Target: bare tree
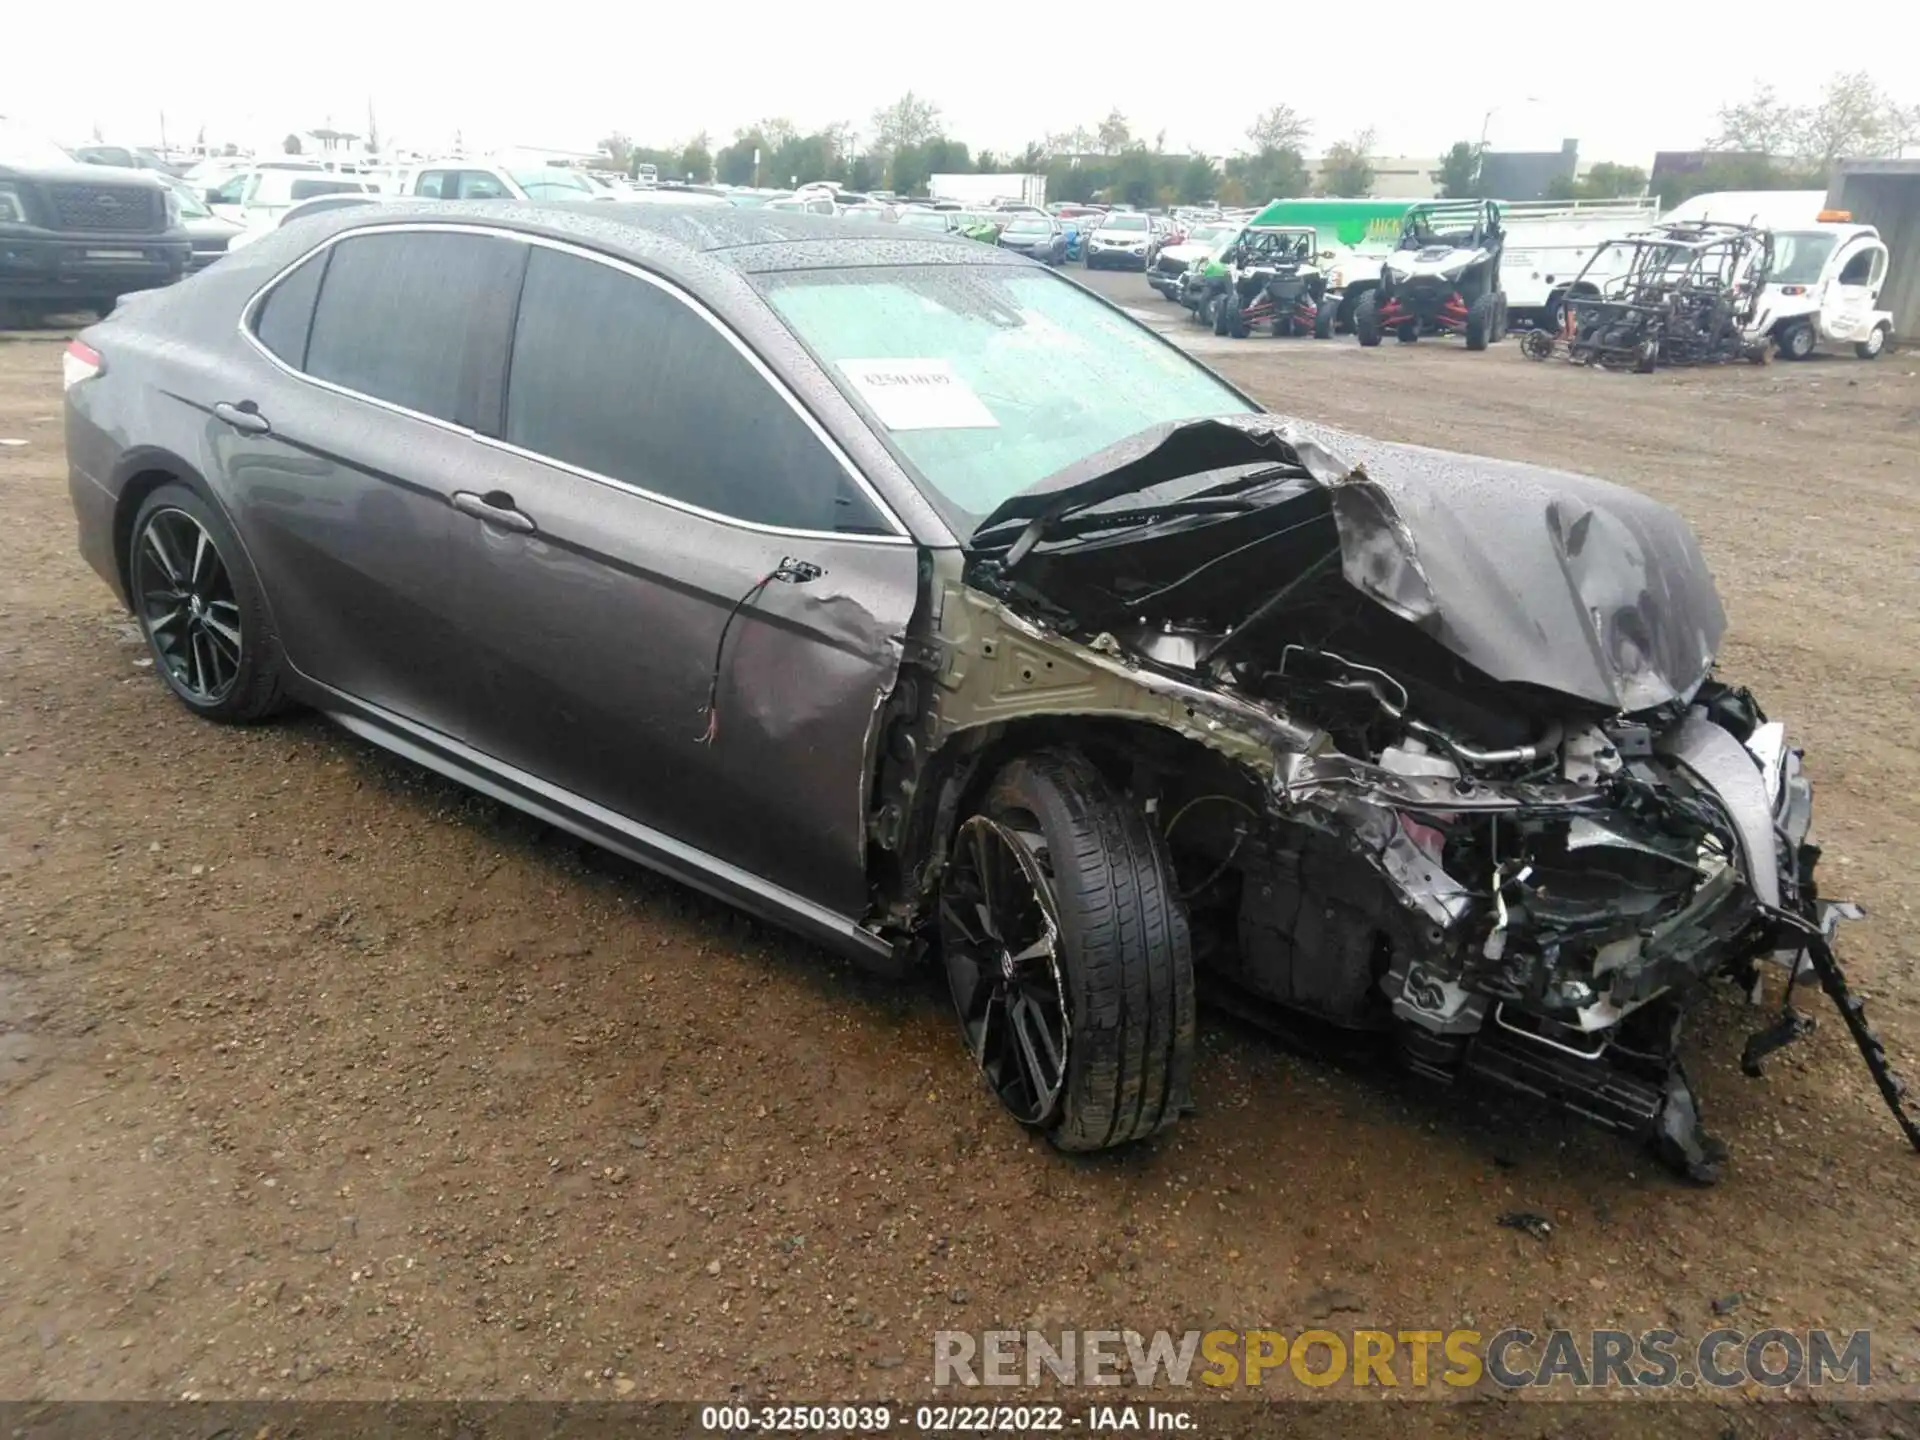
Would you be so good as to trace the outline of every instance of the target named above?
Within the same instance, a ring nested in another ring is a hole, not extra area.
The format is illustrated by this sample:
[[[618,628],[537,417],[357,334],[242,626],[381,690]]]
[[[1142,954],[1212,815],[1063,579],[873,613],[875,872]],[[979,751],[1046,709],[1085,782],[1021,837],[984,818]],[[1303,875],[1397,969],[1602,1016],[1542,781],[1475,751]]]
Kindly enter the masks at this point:
[[[760,121],[756,127],[769,150],[777,150],[798,137],[797,127],[786,117],[775,117]]]
[[[1801,113],[1797,154],[1826,168],[1843,156],[1879,157],[1899,154],[1920,129],[1920,107],[1902,107],[1864,71],[1833,75],[1816,105]]]
[[[1322,185],[1328,195],[1342,197],[1364,197],[1370,193],[1375,176],[1370,157],[1376,133],[1369,128],[1330,146],[1322,163]]]
[[[609,158],[613,168],[624,172],[628,171],[634,148],[631,138],[624,132],[614,131],[599,141],[600,150]]]
[[[840,121],[825,126],[820,133],[837,161],[848,161],[858,153],[858,134],[851,121]]]
[[[890,155],[900,149],[918,145],[937,136],[942,129],[942,117],[938,106],[909,90],[895,102],[876,111],[872,118],[874,133],[874,151]]]
[[[1116,154],[1128,148],[1132,139],[1129,123],[1116,106],[1097,127],[1096,136],[1097,149],[1104,154]]]
[[[1289,105],[1280,103],[1259,114],[1245,133],[1255,152],[1260,153],[1290,149],[1300,150],[1311,131],[1311,125]]]
[[[1800,107],[1784,101],[1771,86],[1760,85],[1746,101],[1719,110],[1719,129],[1709,148],[1755,153],[1827,170],[1841,156],[1893,156],[1920,139],[1920,106],[1902,106],[1864,71],[1831,76],[1817,103]]]
[[[1795,109],[1780,98],[1772,86],[1762,84],[1742,103],[1721,108],[1718,113],[1719,131],[1709,145],[1714,149],[1784,156],[1794,153],[1799,122]]]

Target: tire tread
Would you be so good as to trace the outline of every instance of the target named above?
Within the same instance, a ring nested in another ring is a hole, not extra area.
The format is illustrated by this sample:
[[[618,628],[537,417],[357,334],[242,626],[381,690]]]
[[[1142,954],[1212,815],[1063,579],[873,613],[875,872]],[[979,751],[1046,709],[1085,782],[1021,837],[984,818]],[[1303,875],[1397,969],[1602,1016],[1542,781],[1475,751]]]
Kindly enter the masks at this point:
[[[1144,1139],[1168,1127],[1189,1107],[1196,1026],[1190,940],[1163,843],[1144,813],[1115,793],[1088,759],[1074,751],[1047,749],[1012,762],[994,783],[988,805],[997,812],[1013,808],[1036,815],[1047,841],[1063,941],[1063,969],[1073,1016],[1066,1101],[1049,1139],[1062,1150],[1095,1151]]]

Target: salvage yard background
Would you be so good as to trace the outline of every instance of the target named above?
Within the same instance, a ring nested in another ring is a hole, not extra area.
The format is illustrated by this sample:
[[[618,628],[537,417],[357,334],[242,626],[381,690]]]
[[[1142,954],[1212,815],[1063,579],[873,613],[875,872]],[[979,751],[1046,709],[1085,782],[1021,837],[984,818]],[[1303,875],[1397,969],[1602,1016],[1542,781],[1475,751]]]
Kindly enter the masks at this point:
[[[1876,1373],[1897,1393],[1920,1394],[1920,1173],[1824,1000],[1818,1034],[1743,1080],[1738,1042],[1762,1017],[1722,997],[1695,1032],[1692,1072],[1733,1159],[1717,1189],[1687,1189],[1618,1140],[1528,1107],[1424,1094],[1399,1080],[1294,1057],[1216,1014],[1204,1019],[1197,1119],[1162,1142],[1115,1157],[1070,1161],[1020,1134],[965,1065],[941,989],[875,983],[793,940],[379,754],[310,716],[243,732],[196,723],[156,683],[135,630],[75,553],[61,446],[58,342],[0,338],[0,441],[0,558],[0,1396],[896,1396],[927,1392],[933,1330],[1017,1327],[1401,1326],[1872,1327]],[[1673,503],[1697,526],[1733,622],[1722,672],[1752,687],[1810,756],[1827,891],[1867,905],[1842,953],[1898,1063],[1920,1081],[1920,945],[1911,896],[1920,839],[1920,499],[1920,362],[1910,355],[1628,377],[1526,363],[1512,342],[1475,357],[1444,341],[1407,347],[1202,339],[1196,349],[1267,404],[1387,437],[1589,470]],[[1136,275],[1093,282],[1141,310],[1156,306]],[[1495,1224],[1516,1208],[1552,1219],[1545,1241]]]

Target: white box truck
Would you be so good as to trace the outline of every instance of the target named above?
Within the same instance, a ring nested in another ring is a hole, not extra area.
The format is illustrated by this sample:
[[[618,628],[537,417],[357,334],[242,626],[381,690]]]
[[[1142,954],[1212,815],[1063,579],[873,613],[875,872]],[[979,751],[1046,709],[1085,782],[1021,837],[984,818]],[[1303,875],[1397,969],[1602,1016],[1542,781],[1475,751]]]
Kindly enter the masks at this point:
[[[1047,177],[1043,175],[1000,173],[996,174],[933,174],[929,180],[929,196],[935,201],[950,201],[970,209],[989,209],[1004,203],[1044,208]]]

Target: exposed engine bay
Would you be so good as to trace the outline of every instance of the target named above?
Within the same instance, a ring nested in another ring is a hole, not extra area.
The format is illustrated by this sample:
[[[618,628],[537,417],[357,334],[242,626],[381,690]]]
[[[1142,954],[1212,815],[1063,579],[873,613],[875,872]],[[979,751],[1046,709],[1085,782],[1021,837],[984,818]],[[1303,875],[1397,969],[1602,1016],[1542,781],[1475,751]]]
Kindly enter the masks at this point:
[[[1711,670],[1726,621],[1692,532],[1666,508],[1591,478],[1339,436],[1270,415],[1159,426],[1006,503],[977,531],[963,581],[944,594],[925,752],[979,743],[1012,720],[1066,723],[1154,817],[1169,850],[1202,970],[1250,1006],[1384,1039],[1412,1072],[1446,1083],[1470,1074],[1553,1101],[1648,1142],[1680,1173],[1711,1181],[1725,1152],[1706,1132],[1678,1055],[1681,1019],[1711,979],[1728,978],[1759,999],[1761,961],[1784,966],[1782,1017],[1748,1044],[1747,1067],[1810,1026],[1792,1004],[1794,980],[1817,981],[1834,997],[1916,1149],[1920,1132],[1833,959],[1830,936],[1851,908],[1818,897],[1809,785],[1781,724]],[[1162,482],[1197,475],[1212,482],[1165,497]]]

